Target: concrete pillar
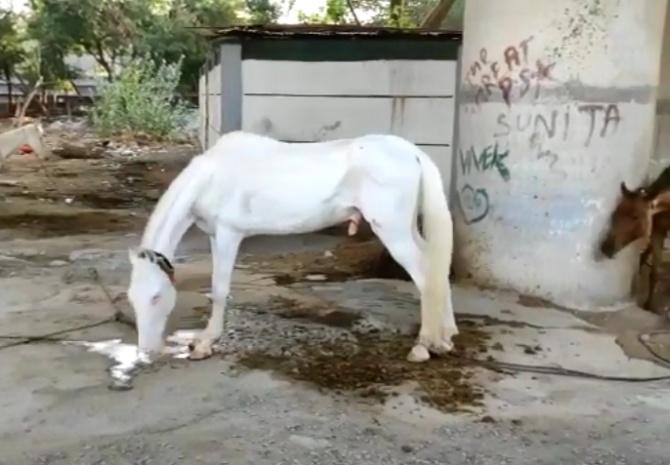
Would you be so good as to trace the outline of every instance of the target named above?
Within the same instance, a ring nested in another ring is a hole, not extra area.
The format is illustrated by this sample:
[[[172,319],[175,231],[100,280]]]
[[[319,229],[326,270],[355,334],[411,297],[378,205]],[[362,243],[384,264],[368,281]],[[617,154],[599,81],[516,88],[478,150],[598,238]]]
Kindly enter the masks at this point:
[[[666,11],[665,30],[662,50],[660,80],[658,95],[657,106],[655,150],[653,156],[652,168],[649,174],[652,179],[658,176],[662,170],[670,164],[670,6]]]
[[[507,288],[572,307],[595,309],[619,304],[629,299],[636,258],[632,246],[613,260],[600,259],[596,251],[610,214],[620,194],[621,181],[634,188],[644,179],[651,155],[663,29],[667,0],[622,1],[616,0],[471,0],[466,2],[459,109],[459,142],[456,156],[455,247],[455,269],[459,276],[468,276],[483,285]]]

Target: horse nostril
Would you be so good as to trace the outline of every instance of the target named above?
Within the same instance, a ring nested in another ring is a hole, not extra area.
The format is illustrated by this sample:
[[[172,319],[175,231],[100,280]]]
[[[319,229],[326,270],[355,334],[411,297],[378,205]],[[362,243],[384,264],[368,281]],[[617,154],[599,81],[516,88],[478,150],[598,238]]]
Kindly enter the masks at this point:
[[[195,350],[195,344],[192,342],[188,344],[188,348],[191,352]]]

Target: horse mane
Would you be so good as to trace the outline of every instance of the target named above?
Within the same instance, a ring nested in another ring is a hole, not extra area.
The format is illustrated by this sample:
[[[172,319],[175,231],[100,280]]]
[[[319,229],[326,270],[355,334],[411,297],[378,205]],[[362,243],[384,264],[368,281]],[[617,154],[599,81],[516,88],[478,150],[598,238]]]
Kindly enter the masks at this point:
[[[169,260],[172,256],[179,240],[194,221],[191,212],[192,206],[200,192],[204,178],[210,171],[206,169],[209,164],[201,155],[194,157],[191,161],[172,182],[160,198],[149,219],[142,238],[142,247],[162,254]]]
[[[670,166],[667,166],[662,172],[646,189],[649,197],[653,198],[657,196],[661,193],[670,189]]]

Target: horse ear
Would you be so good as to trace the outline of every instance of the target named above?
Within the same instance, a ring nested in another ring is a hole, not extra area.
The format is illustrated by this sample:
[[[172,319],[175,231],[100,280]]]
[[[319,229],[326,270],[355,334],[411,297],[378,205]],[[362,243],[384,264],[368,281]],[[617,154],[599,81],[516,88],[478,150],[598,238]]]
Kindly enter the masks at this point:
[[[634,194],[626,187],[625,182],[621,182],[621,190],[622,194],[626,197],[630,197]]]

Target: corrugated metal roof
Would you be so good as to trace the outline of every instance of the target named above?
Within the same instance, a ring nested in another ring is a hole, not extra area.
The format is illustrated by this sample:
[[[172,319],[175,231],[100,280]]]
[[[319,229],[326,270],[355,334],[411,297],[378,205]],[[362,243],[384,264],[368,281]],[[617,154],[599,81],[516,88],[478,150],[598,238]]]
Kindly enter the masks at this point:
[[[433,39],[440,38],[446,40],[462,40],[462,32],[427,29],[411,29],[341,25],[268,25],[264,26],[254,25],[247,26],[215,27],[193,27],[208,37],[214,39],[230,37],[247,38],[273,38],[282,39],[291,37],[310,38],[324,38],[341,37],[362,38],[384,38]]]

